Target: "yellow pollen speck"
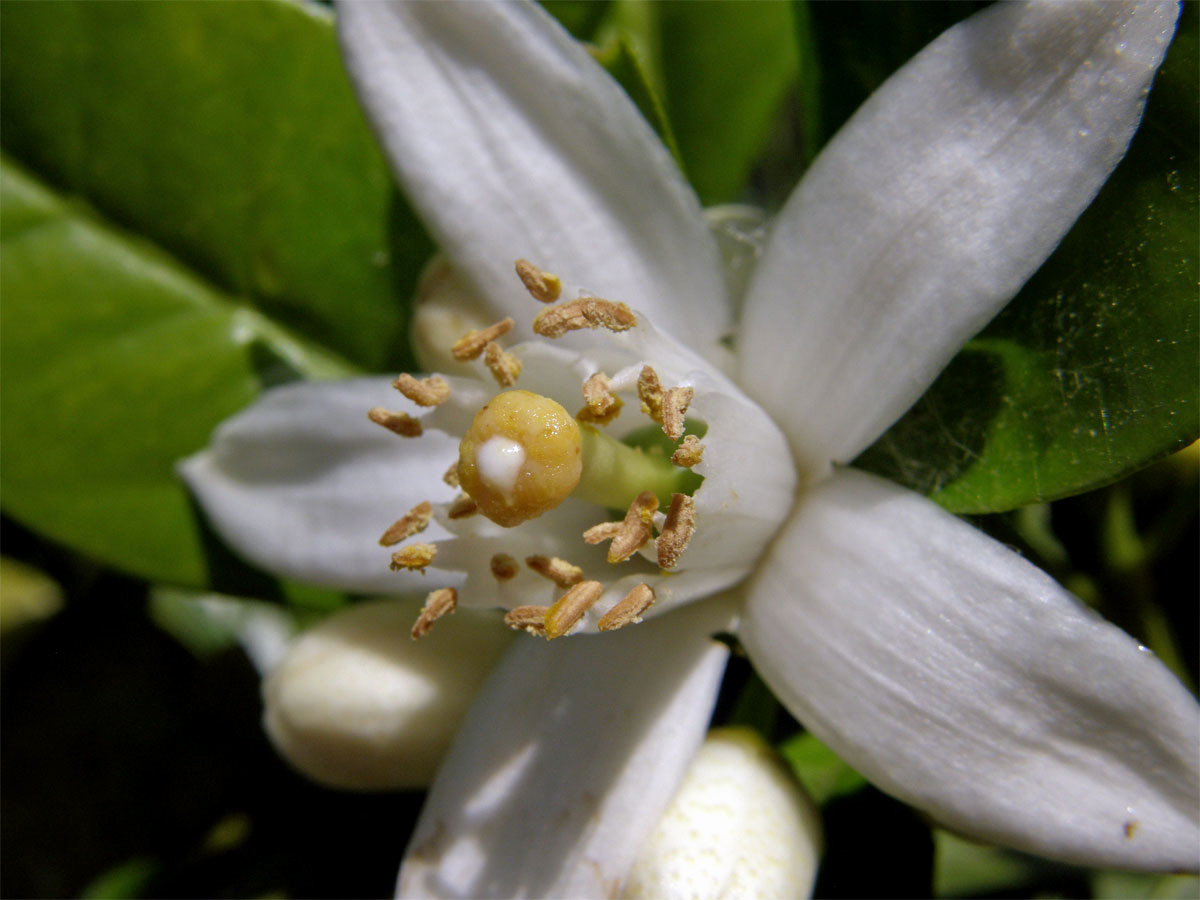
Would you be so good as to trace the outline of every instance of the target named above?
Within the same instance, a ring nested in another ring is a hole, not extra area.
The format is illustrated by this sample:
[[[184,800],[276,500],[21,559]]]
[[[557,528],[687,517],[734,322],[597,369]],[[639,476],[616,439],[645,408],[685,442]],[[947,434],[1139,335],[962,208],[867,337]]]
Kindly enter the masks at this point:
[[[658,510],[659,500],[652,491],[642,491],[631,504],[608,551],[607,561],[612,564],[622,562],[630,557],[649,541],[652,534],[652,515]]]
[[[684,416],[694,394],[692,387],[673,387],[664,394],[661,407],[663,429],[664,433],[673,441],[678,441],[683,434],[684,426]]]
[[[695,506],[693,498],[677,492],[673,497],[661,532],[656,542],[657,557],[660,567],[666,569],[674,567],[685,550],[695,530]]]
[[[519,566],[516,560],[512,556],[503,553],[499,553],[492,556],[490,563],[490,569],[493,576],[500,581],[509,581],[516,577],[519,571]]]
[[[642,412],[647,415],[654,421],[661,424],[663,417],[662,406],[664,393],[656,371],[647,364],[640,372],[637,384],[637,390],[641,405]]]
[[[561,295],[562,283],[559,277],[541,269],[525,259],[518,259],[515,263],[515,271],[532,297],[541,302],[546,303],[554,302]]]
[[[508,611],[504,618],[505,624],[515,630],[523,629],[532,634],[545,637],[546,633],[544,621],[549,608],[541,605],[525,605],[515,607]]]
[[[671,457],[672,462],[676,465],[687,468],[693,467],[702,460],[704,446],[695,435],[687,435]]]
[[[458,476],[458,463],[456,459],[442,476],[442,481],[449,486],[455,488],[461,487]]]
[[[428,525],[432,517],[432,504],[426,500],[411,509],[405,516],[398,520],[386,530],[379,540],[381,546],[391,546],[400,542],[411,536],[424,530]]]
[[[368,411],[368,418],[372,421],[403,437],[420,437],[423,432],[420,420],[406,413],[390,411],[382,407],[374,407]]]
[[[457,591],[453,588],[443,588],[432,591],[427,597],[423,607],[411,631],[411,637],[415,640],[420,638],[429,632],[436,620],[449,613],[453,613],[457,606]]]
[[[583,571],[580,567],[558,557],[549,558],[540,555],[526,557],[525,561],[527,566],[536,573],[552,581],[561,588],[567,588],[579,583],[583,580]]]
[[[390,567],[394,572],[402,569],[419,570],[424,573],[425,568],[431,564],[437,552],[436,545],[429,543],[417,543],[404,548],[392,554]]]
[[[514,320],[509,317],[482,330],[473,330],[469,332],[453,345],[451,352],[455,359],[462,361],[476,360],[484,350],[486,345],[511,330],[514,325]]]
[[[448,519],[454,520],[468,517],[478,512],[478,507],[474,500],[466,495],[461,495],[452,502],[447,512]]]
[[[603,328],[616,332],[628,330],[637,324],[635,314],[623,303],[610,301],[595,297],[584,297],[539,311],[532,324],[534,333],[547,337],[554,338],[571,331],[589,328]]]
[[[601,617],[597,626],[600,631],[610,631],[641,622],[643,613],[652,605],[655,599],[654,590],[648,585],[643,583],[636,586],[620,601]]]
[[[427,407],[440,405],[448,400],[450,396],[450,388],[444,378],[435,375],[425,379],[418,379],[409,374],[400,374],[393,383],[393,387],[410,400],[420,406]]]
[[[515,390],[499,394],[480,410],[460,443],[458,473],[461,486],[476,502],[481,513],[497,524],[511,527],[538,516],[559,505],[577,487],[582,471],[582,439],[578,424],[561,406],[551,399],[527,391]]]
[[[545,615],[544,624],[547,638],[552,639],[566,635],[603,593],[603,585],[598,581],[585,581],[573,586],[549,608]]]
[[[514,354],[503,350],[496,342],[492,341],[485,346],[484,355],[485,364],[498,384],[502,387],[510,387],[515,384],[522,371],[522,363]]]

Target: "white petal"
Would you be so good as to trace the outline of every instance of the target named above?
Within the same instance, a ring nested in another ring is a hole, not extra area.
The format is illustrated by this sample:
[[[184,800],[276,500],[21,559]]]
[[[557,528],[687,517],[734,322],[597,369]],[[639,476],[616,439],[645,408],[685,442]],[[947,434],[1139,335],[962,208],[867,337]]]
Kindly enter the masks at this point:
[[[437,622],[431,632],[416,642],[408,634],[422,606],[419,600],[389,600],[357,604],[335,614],[297,639],[263,685],[264,727],[278,751],[298,770],[324,785],[357,790],[380,790],[428,786],[474,696],[514,636],[497,614],[465,609]]]
[[[1200,861],[1200,777],[1197,773],[1200,711],[1193,697],[1153,655],[1079,603],[1036,567],[925,499],[864,473],[845,469],[812,491],[778,540],[749,590],[741,636],[756,665],[778,696],[804,724],[880,787],[968,835],[1081,865],[1194,870]]]
[[[810,896],[821,851],[821,825],[817,809],[759,733],[742,727],[712,730],[690,765],[684,781],[669,808],[643,846],[621,896],[651,900],[699,900],[725,898],[777,898]]]
[[[430,793],[400,874],[399,897],[609,897],[617,894],[642,841],[661,816],[703,738],[728,652],[707,636],[724,625],[729,608],[713,601],[610,634],[568,637],[549,643],[523,635],[503,660],[478,697]]]
[[[1052,251],[1121,159],[1140,119],[1146,92],[1171,36],[1178,6],[1143,3],[997,4],[945,33],[879,89],[828,146],[805,177],[778,219],[747,299],[739,352],[744,382],[784,427],[801,457],[817,461],[849,461],[874,440],[920,396],[956,351],[1006,303]]]
[[[592,292],[646,310],[690,345],[706,349],[727,331],[729,316],[717,251],[694,194],[655,135],[622,91],[577,42],[540,9],[526,3],[370,3],[339,5],[338,22],[347,66],[398,176],[443,250],[500,314],[524,315],[535,306],[512,271],[515,259],[523,257]]]
[[[243,556],[269,572],[307,582],[347,590],[394,593],[419,592],[457,584],[462,577],[431,567],[426,575],[388,570],[389,551],[377,543],[384,530],[422,500],[447,501],[456,494],[440,478],[457,454],[457,441],[435,431],[413,439],[402,439],[366,419],[367,409],[381,405],[415,414],[418,410],[393,390],[386,378],[368,378],[339,382],[303,383],[276,388],[217,429],[210,447],[182,462],[179,469],[219,535]],[[434,524],[420,538],[436,542],[447,533]]]

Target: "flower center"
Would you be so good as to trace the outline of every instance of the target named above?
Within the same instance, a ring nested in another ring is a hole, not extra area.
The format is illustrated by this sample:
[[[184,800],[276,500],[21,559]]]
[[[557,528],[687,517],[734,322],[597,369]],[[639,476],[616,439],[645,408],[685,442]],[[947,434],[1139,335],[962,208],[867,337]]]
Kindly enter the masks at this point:
[[[580,385],[585,405],[574,417],[555,399],[523,389],[503,390],[479,407],[460,441],[458,459],[446,473],[446,482],[464,491],[456,501],[438,506],[437,519],[465,542],[456,547],[496,545],[495,533],[458,521],[479,514],[502,527],[515,529],[558,508],[569,498],[620,512],[616,521],[602,521],[579,532],[581,554],[587,546],[608,542],[607,565],[633,564],[615,603],[593,625],[603,631],[637,623],[656,595],[648,583],[628,584],[648,576],[643,550],[652,542],[660,572],[676,567],[696,528],[693,495],[704,479],[691,468],[701,462],[704,449],[697,434],[688,434],[685,416],[694,396],[691,386],[663,387],[653,367],[637,362],[610,375],[596,370]],[[565,592],[550,606],[512,605],[505,619],[509,625],[551,638],[568,634],[606,593],[602,581],[585,579],[583,566],[538,552],[525,556],[526,571],[510,553],[492,553],[487,569],[499,588],[501,602],[525,580],[520,596],[529,597],[528,578],[548,580]],[[545,307],[531,322],[536,335],[552,339],[583,328],[622,332],[637,326],[637,316],[623,304],[584,294],[577,299]],[[522,375],[523,361],[498,343],[516,324],[510,318],[468,333],[455,341],[450,354],[461,363],[480,359],[501,388],[511,388]],[[451,383],[437,375],[423,379],[401,374],[393,385],[417,406],[437,407],[451,400]],[[425,501],[391,526],[379,541],[388,547],[422,532],[435,516],[435,505]],[[617,393],[635,391],[643,413],[658,425],[626,432],[624,442],[607,431],[624,406]],[[552,304],[562,291],[560,279],[520,260],[515,269],[532,297]],[[436,619],[456,608],[457,590],[444,588],[433,591],[412,632],[415,638],[427,632]],[[391,568],[425,570],[439,553],[437,543],[412,543],[392,553]],[[375,408],[369,418],[406,438],[423,434],[422,417]],[[478,389],[463,386],[449,408],[462,410],[462,400]],[[565,519],[560,516],[536,532],[545,535]],[[579,360],[563,367],[563,374],[579,369]],[[436,410],[428,421],[445,428]],[[543,358],[524,351],[524,363]]]

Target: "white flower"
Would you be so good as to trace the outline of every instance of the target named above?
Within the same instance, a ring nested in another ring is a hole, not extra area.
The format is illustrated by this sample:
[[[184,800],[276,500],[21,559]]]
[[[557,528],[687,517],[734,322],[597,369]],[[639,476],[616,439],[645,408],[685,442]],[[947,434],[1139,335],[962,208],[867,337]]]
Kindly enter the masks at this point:
[[[285,387],[223,426],[210,449],[186,462],[185,475],[223,536],[269,570],[342,587],[397,592],[456,586],[462,603],[514,605],[543,602],[553,588],[530,571],[499,584],[489,564],[494,554],[560,556],[606,586],[582,627],[640,582],[658,594],[645,622],[608,634],[515,642],[477,698],[433,787],[401,872],[400,894],[452,896],[592,896],[618,893],[642,842],[662,814],[703,735],[728,651],[707,636],[731,626],[774,692],[802,722],[875,783],[958,832],[1082,864],[1171,870],[1197,867],[1200,706],[1149,652],[1092,614],[1039,570],[922,497],[845,467],[917,399],[959,347],[1006,303],[1059,242],[1125,152],[1178,14],[1174,4],[996,5],[949,31],[886,83],[822,153],[775,221],[737,326],[714,242],[694,196],[645,122],[583,49],[536,7],[522,4],[359,3],[338,10],[348,67],[405,190],[476,300],[458,311],[433,303],[421,331],[428,359],[447,321],[516,319],[521,336],[537,307],[513,276],[513,260],[527,258],[591,294],[628,304],[640,324],[617,335],[601,328],[508,346],[525,366],[518,385],[578,408],[582,380],[602,370],[630,395],[642,364],[654,366],[664,385],[694,388],[689,414],[707,424],[693,538],[670,576],[640,556],[611,567],[579,535],[608,515],[579,496],[515,528],[442,516],[421,538],[439,546],[428,575],[386,572],[374,539],[386,524],[420,501],[448,502],[455,493],[440,481],[462,434],[496,388],[478,377],[451,377],[451,400],[425,416],[426,435],[404,443],[362,422],[362,410],[382,402],[384,380]],[[636,399],[611,427],[618,436],[637,423]]]

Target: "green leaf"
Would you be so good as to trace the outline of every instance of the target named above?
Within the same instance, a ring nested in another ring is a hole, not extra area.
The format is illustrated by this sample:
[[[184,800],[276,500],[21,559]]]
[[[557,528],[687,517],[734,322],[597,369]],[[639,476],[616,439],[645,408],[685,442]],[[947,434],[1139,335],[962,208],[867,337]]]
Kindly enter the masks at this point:
[[[681,164],[681,158],[668,116],[661,100],[661,92],[655,87],[652,75],[647,66],[645,51],[639,48],[645,44],[629,31],[619,28],[610,32],[609,38],[593,52],[596,59],[622,87],[674,157]]]
[[[1196,361],[1200,353],[1196,288],[1199,278],[1200,161],[1194,141],[1197,103],[1196,8],[1190,5],[1161,72],[1143,123],[1124,161],[1066,239],[1014,300],[949,366],[923,398],[854,463],[927,493],[949,510],[970,513],[995,512],[1093,489],[1120,478],[1193,441],[1200,432],[1196,393]]]
[[[0,470],[5,510],[36,530],[112,564],[154,579],[201,586],[215,580],[213,551],[197,521],[189,497],[173,473],[176,460],[203,447],[217,424],[250,402],[265,385],[298,376],[327,377],[353,373],[353,367],[292,336],[244,304],[194,277],[154,246],[101,223],[4,161],[0,174],[0,290],[4,298],[3,356],[6,376],[0,384]]]
[[[409,359],[405,336],[411,286],[431,247],[415,219],[400,200],[343,73],[328,9],[315,4],[274,1],[231,5],[202,2],[146,3],[37,2],[6,5],[0,41],[0,120],[5,151],[50,184],[81,195],[115,223],[152,240],[222,291],[245,299],[272,318],[374,371],[397,367]]]
[[[810,732],[804,732],[783,742],[778,749],[808,793],[817,804],[822,806],[836,797],[855,792],[866,785],[866,779],[846,763]]]
[[[934,829],[934,851],[933,893],[935,897],[963,897],[984,894],[1010,893],[1019,897],[1021,888],[1026,888],[1036,880],[1040,869],[1050,864],[994,847],[974,843],[944,830]]]
[[[661,56],[666,106],[686,172],[705,206],[740,199],[752,169],[769,140],[781,107],[795,83],[798,61],[790,5],[782,3],[745,3],[738,0],[716,0],[704,3],[666,3],[653,6],[660,16]]]
[[[412,286],[431,245],[397,193],[342,71],[329,9],[310,4],[271,0],[252,4],[172,3],[25,3],[6,8],[0,40],[2,140],[19,167],[6,163],[3,178],[3,486],[5,510],[33,529],[111,564],[156,580],[256,596],[279,596],[286,588],[238,563],[202,524],[173,472],[176,460],[205,446],[215,425],[253,400],[264,387],[286,380],[410,366],[406,332]]]

